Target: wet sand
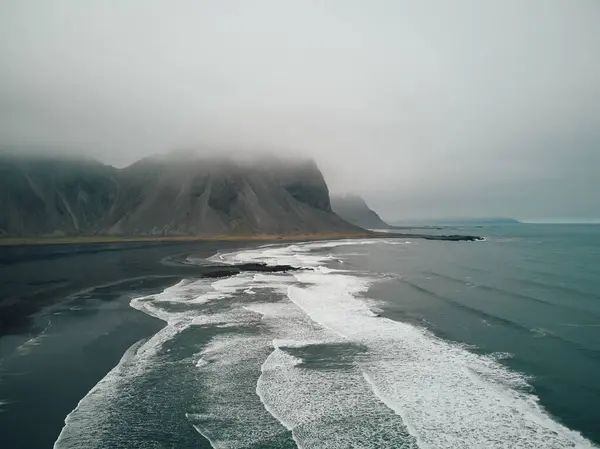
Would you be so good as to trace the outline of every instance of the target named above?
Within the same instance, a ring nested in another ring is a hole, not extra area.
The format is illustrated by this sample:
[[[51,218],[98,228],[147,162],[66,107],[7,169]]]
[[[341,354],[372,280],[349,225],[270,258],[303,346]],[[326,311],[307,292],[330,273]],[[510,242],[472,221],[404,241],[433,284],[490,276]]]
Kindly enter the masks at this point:
[[[14,449],[50,448],[60,433],[66,416],[98,381],[117,364],[125,351],[135,342],[151,336],[164,326],[162,322],[131,308],[129,304],[131,297],[157,292],[185,277],[203,276],[203,268],[182,264],[189,253],[198,258],[207,257],[226,247],[240,247],[251,243],[206,243],[100,244],[21,247],[4,248],[0,257],[0,358],[0,433],[3,447]]]

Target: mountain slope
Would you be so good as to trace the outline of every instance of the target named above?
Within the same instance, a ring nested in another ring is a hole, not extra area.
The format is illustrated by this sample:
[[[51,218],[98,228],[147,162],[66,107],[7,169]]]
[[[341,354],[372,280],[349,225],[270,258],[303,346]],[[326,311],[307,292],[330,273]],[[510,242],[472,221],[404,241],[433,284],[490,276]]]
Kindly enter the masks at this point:
[[[331,198],[331,203],[333,211],[345,220],[357,226],[367,229],[388,229],[393,227],[383,221],[376,212],[370,209],[366,203],[360,196],[352,195],[347,195],[343,196],[335,196]]]
[[[67,160],[47,158],[25,158],[1,156],[0,161],[0,235],[10,236],[59,235],[116,235],[139,236],[166,235],[241,234],[355,233],[361,231],[332,212],[326,183],[313,161],[294,162],[266,159],[259,162],[235,162],[229,159],[212,159],[193,157],[149,157],[121,170],[88,160]]]
[[[52,158],[28,158],[3,155],[0,159],[0,235],[58,235],[93,234],[99,232],[107,223],[107,211],[118,195],[117,171],[113,168],[89,160],[67,160]]]

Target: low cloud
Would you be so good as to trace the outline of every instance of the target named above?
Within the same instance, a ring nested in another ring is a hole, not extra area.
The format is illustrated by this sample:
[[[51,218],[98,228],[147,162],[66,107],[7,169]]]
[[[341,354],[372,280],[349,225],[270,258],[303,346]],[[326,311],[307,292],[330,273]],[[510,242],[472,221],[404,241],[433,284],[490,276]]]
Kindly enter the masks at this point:
[[[45,148],[68,148],[120,167],[147,155],[179,148],[241,148],[251,153],[255,148],[316,158],[333,191],[353,191],[363,195],[386,217],[393,219],[417,217],[508,215],[524,218],[563,217],[599,217],[600,107],[600,5],[594,0],[571,2],[548,0],[485,2],[460,0],[456,2],[352,1],[306,2],[256,1],[141,1],[118,2],[63,0],[2,0],[0,19],[0,145]]]

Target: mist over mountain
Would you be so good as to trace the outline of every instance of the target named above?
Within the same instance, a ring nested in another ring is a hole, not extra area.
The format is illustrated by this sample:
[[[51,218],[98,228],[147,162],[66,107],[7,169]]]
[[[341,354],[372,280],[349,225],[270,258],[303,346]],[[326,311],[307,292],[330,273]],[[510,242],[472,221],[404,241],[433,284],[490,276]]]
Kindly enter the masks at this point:
[[[118,169],[87,158],[69,158],[52,156],[0,154],[0,236],[68,236],[91,235],[155,236],[163,235],[259,234],[352,233],[361,230],[338,217],[331,209],[328,187],[317,165],[311,160],[279,159],[265,156],[257,159],[237,160],[233,157],[199,156],[184,151],[167,155],[147,157],[123,169]]]
[[[383,221],[376,212],[369,208],[363,198],[357,195],[337,195],[331,197],[331,203],[333,211],[345,220],[357,226],[368,229],[388,229],[393,227]]]

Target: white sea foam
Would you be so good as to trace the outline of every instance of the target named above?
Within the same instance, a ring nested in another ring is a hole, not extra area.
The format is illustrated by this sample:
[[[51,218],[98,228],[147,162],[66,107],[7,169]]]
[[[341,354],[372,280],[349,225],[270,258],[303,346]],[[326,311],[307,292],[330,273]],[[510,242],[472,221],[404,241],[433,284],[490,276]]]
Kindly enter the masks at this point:
[[[69,416],[54,447],[59,448],[81,447],[78,442],[83,442],[88,447],[101,447],[103,438],[110,425],[116,425],[109,415],[114,413],[110,407],[114,406],[119,393],[135,384],[137,376],[141,376],[160,362],[159,354],[164,345],[192,326],[211,326],[223,329],[236,329],[241,326],[255,328],[260,320],[261,315],[245,307],[246,300],[256,296],[243,292],[248,289],[257,290],[278,291],[281,297],[294,277],[284,274],[243,273],[232,277],[220,279],[185,279],[157,294],[134,298],[130,303],[132,307],[165,321],[168,325],[151,338],[129,350],[118,365],[87,394]],[[256,360],[254,368],[254,381],[251,376],[243,377],[250,382],[248,388],[241,390],[234,384],[239,378],[239,374],[248,369],[250,348],[252,344],[252,335],[247,334],[234,338],[218,337],[208,345],[203,354],[187,363],[195,368],[203,371],[202,379],[207,382],[213,380],[213,386],[218,389],[221,381],[226,378],[231,379],[230,405],[226,406],[219,402],[224,390],[217,392],[214,401],[209,401],[209,409],[220,411],[207,420],[197,413],[189,412],[190,423],[218,447],[244,447],[250,437],[257,441],[261,438],[289,438],[285,430],[264,408],[254,392],[260,371],[260,366],[271,350],[271,339],[263,336],[255,338],[255,349],[263,351],[262,357]],[[244,414],[236,417],[233,397],[245,390],[255,400],[255,411],[248,415],[248,402],[236,409]],[[227,434],[216,435],[210,429],[234,429],[231,425],[219,426],[227,409],[232,423],[237,419],[240,425],[235,432],[231,431]],[[256,422],[256,428],[250,431],[241,424],[250,425],[253,416]],[[244,343],[235,351],[219,350],[218,347],[233,349],[239,341]],[[235,373],[231,371],[236,364],[240,369]],[[271,431],[265,430],[270,421]],[[237,364],[233,359],[239,356]],[[207,386],[206,395],[211,390]]]
[[[325,268],[322,263],[336,258],[331,254],[316,254],[311,252],[315,250],[330,249],[342,246],[382,244],[391,245],[402,245],[411,243],[412,242],[399,239],[346,239],[341,240],[310,242],[299,243],[287,246],[276,246],[270,245],[252,249],[223,253],[219,252],[208,259],[216,262],[229,264],[261,262],[271,266],[276,265],[289,265],[308,268],[313,268],[318,267]]]
[[[16,352],[20,355],[26,355],[30,353],[33,349],[41,344],[43,340],[47,335],[47,332],[51,326],[51,321],[52,320],[48,319],[45,328],[36,336],[29,339],[15,349]]]
[[[368,385],[361,376],[360,370],[351,364],[333,369],[322,366],[318,368],[303,366],[304,360],[291,354],[280,348],[276,348],[262,366],[262,373],[257,386],[257,393],[265,404],[265,408],[276,417],[292,432],[298,447],[309,449],[316,448],[379,447],[409,448],[415,446],[400,418],[373,397]],[[285,347],[303,347],[292,342]],[[328,360],[319,359],[320,365],[327,364]],[[330,360],[336,364],[340,360]]]
[[[348,239],[319,242],[311,242],[302,244],[302,249],[307,250],[327,248],[333,248],[341,246],[364,245],[380,244],[387,245],[401,245],[410,244],[413,242],[395,238],[389,239]]]
[[[368,347],[367,355],[359,364],[364,377],[377,397],[400,416],[421,447],[459,448],[480,447],[593,447],[578,433],[570,430],[554,420],[539,406],[537,398],[526,391],[527,383],[524,377],[508,370],[491,357],[476,355],[460,345],[448,343],[419,328],[384,318],[371,316],[369,308],[356,296],[368,288],[369,280],[349,274],[325,274],[312,271],[293,274],[300,284],[288,287],[288,297],[316,322],[347,340]],[[289,428],[295,429],[299,422],[292,417],[302,410],[302,405],[313,406],[310,399],[322,401],[324,395],[317,393],[298,402],[291,401],[277,413],[278,418]],[[280,360],[287,356],[276,350],[272,356],[280,367],[286,364]],[[343,391],[351,391],[357,384],[350,384]],[[287,363],[297,371],[297,361]],[[267,361],[264,372],[270,365]]]
[[[123,377],[131,378],[143,372],[142,366],[137,366],[137,352],[144,342],[140,341],[132,346],[126,351],[118,364],[80,400],[77,406],[65,419],[65,425],[53,446],[56,449],[81,448],[102,448],[101,435],[103,430],[110,426],[109,422],[111,418],[108,414],[103,413],[119,394]]]
[[[204,357],[200,357],[200,358],[196,363],[196,367],[200,368],[208,364],[209,363]]]
[[[261,374],[256,387],[256,394],[260,397],[265,409],[275,417],[286,429],[290,430],[297,446],[301,448],[386,447],[383,442],[387,440],[387,447],[411,447],[411,440],[400,419],[391,411],[373,397],[357,366],[350,359],[341,362],[335,348],[343,347],[347,351],[351,351],[344,339],[314,322],[299,308],[289,301],[263,303],[253,303],[244,307],[262,316],[262,322],[274,338],[268,345],[268,356],[261,367]],[[316,352],[319,368],[315,369],[314,363],[288,353],[295,350]],[[337,368],[325,365],[336,364]],[[326,356],[329,350],[334,351]],[[304,366],[305,362],[312,366]]]
[[[232,334],[233,335],[220,335],[212,340],[202,353],[203,364],[197,365],[200,372],[198,389],[202,392],[203,400],[202,411],[187,413],[187,418],[202,435],[209,440],[214,448],[228,448],[233,449],[257,446],[261,444],[283,442],[290,438],[287,430],[266,411],[255,392],[255,386],[260,374],[260,367],[270,350],[269,342],[264,336]]]
[[[118,391],[116,384],[140,375],[164,344],[191,326],[212,326],[223,330],[185,363],[188,368],[197,371],[197,389],[203,398],[202,406],[182,411],[196,430],[206,437],[215,448],[235,448],[273,444],[288,448],[291,439],[301,448],[384,447],[458,448],[543,447],[548,448],[593,447],[587,440],[553,420],[528,391],[526,378],[503,367],[496,356],[485,357],[469,351],[467,347],[447,342],[420,328],[379,316],[374,302],[361,297],[379,277],[330,269],[324,264],[337,258],[334,248],[341,245],[407,244],[397,239],[300,243],[285,247],[270,246],[214,256],[222,263],[257,262],[292,265],[311,269],[289,273],[246,273],[218,280],[185,280],[161,293],[132,300],[131,306],[167,321],[167,326],[127,357],[88,394],[68,419],[56,447],[71,447],[64,438],[94,431],[94,425],[107,426],[101,413],[94,424],[91,417]]]
[[[87,444],[88,447],[98,447],[100,434],[93,429],[108,425],[109,418],[102,411],[113,401],[124,382],[130,382],[137,376],[144,374],[147,366],[165,343],[192,325],[221,324],[228,326],[247,321],[242,313],[230,313],[224,312],[209,314],[198,313],[198,306],[214,300],[222,299],[235,291],[235,284],[242,282],[227,280],[190,280],[186,279],[166,289],[161,293],[132,299],[130,303],[132,307],[167,322],[167,326],[147,340],[135,345],[127,351],[117,366],[110,372],[80,401],[78,405],[68,416],[60,436],[55,444],[56,448],[80,447]],[[107,423],[97,423],[105,418]],[[189,306],[188,310],[183,306]]]
[[[253,303],[243,307],[263,316],[261,320],[274,338],[269,346],[270,355],[262,364],[260,377],[256,386],[256,392],[262,401],[266,410],[279,420],[281,424],[291,431],[297,446],[301,448],[384,447],[415,447],[400,418],[374,398],[357,365],[351,360],[340,361],[340,356],[335,349],[340,347],[352,352],[343,338],[311,320],[304,311],[288,301],[264,303]],[[307,362],[311,367],[305,366],[305,360],[288,352],[296,350],[316,352],[319,368],[315,369],[314,362]],[[359,347],[353,350],[360,352]]]

